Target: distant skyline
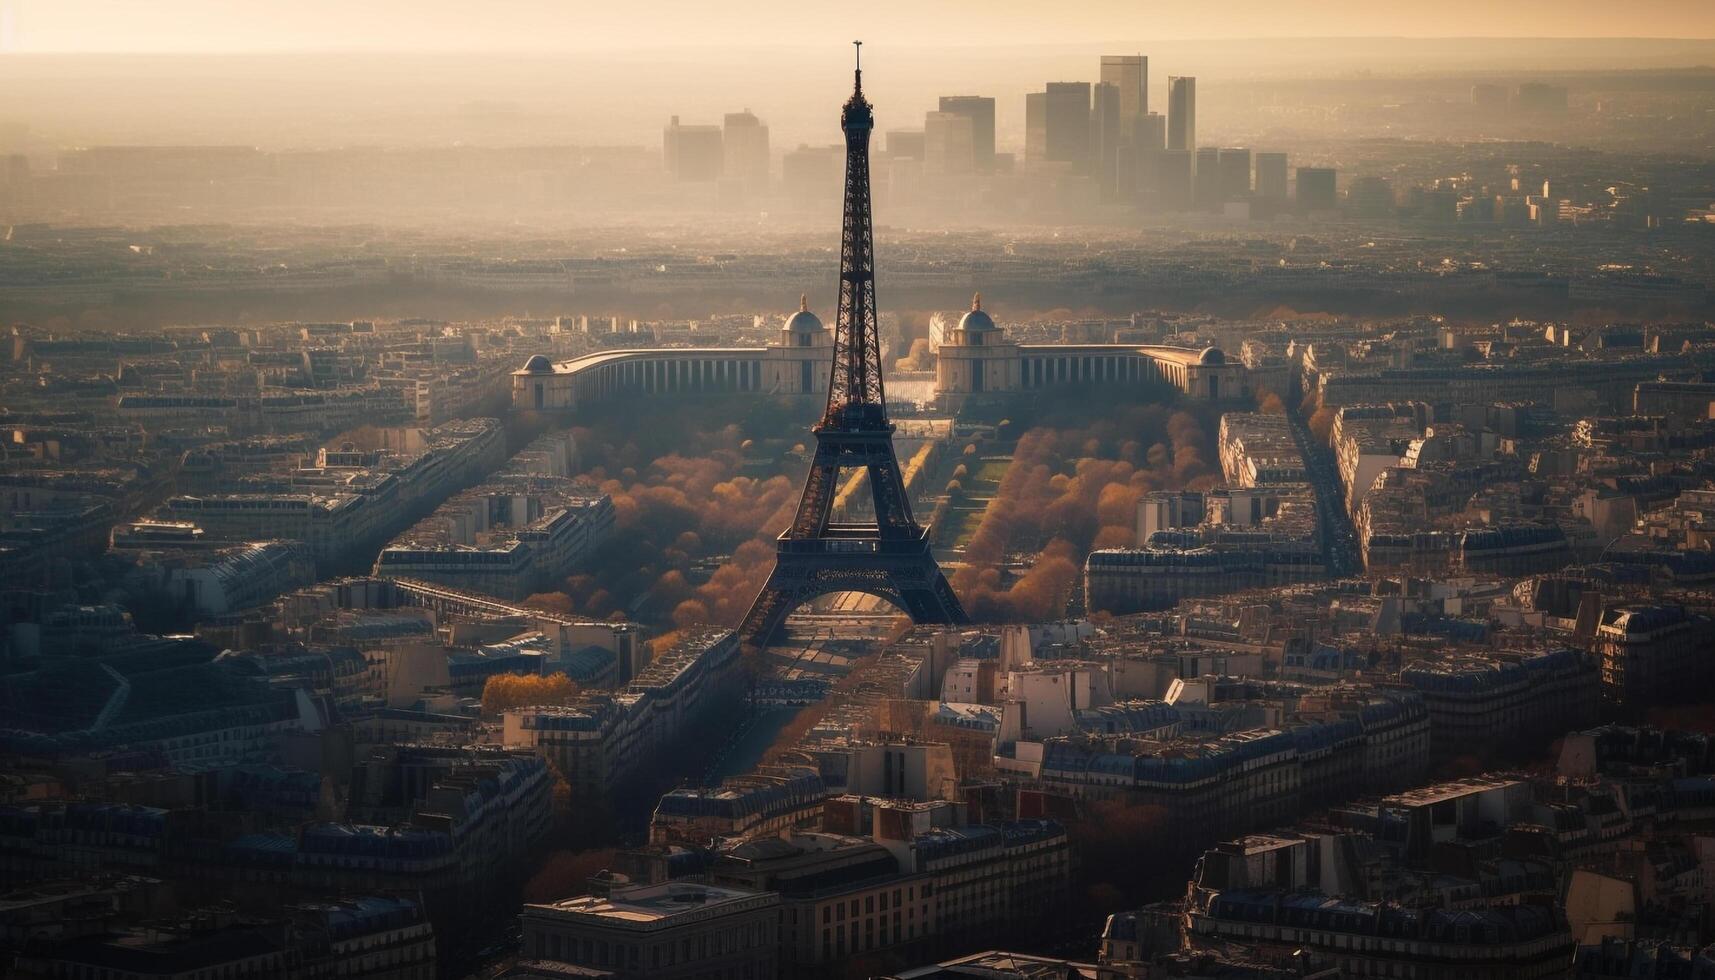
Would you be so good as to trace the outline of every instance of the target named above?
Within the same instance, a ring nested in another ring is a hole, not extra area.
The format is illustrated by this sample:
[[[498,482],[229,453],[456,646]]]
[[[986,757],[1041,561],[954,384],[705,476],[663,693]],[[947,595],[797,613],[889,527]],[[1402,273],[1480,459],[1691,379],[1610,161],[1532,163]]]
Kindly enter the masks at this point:
[[[1458,38],[1462,37],[1715,39],[1715,4],[1705,0],[1643,0],[1625,5],[1620,16],[1609,0],[1440,0],[1434,4],[1336,0],[1227,0],[1218,4],[1178,4],[1099,0],[1053,6],[1018,0],[944,0],[929,4],[883,0],[868,5],[845,26],[835,24],[827,6],[783,0],[739,0],[722,4],[685,0],[624,4],[559,3],[546,0],[298,0],[0,0],[0,53],[240,53],[306,51],[574,51],[626,48],[819,45],[857,35],[876,45],[956,47],[1101,43],[1132,44],[1161,40],[1345,37]]]

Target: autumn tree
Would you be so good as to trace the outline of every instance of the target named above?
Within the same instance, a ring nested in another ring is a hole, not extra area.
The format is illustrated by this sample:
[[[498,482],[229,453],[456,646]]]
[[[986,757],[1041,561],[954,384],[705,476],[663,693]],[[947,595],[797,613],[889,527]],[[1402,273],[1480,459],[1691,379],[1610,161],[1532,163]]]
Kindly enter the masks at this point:
[[[1324,445],[1330,444],[1332,429],[1335,418],[1335,408],[1326,406],[1316,410],[1307,423],[1312,434],[1318,442]]]
[[[1030,622],[1062,615],[1068,598],[1075,592],[1087,554],[1093,548],[1126,547],[1135,540],[1137,504],[1149,491],[1167,489],[1207,489],[1220,481],[1208,429],[1195,413],[1153,404],[1125,406],[1106,418],[1053,426],[1035,426],[1022,433],[1013,448],[1012,457],[965,548],[963,565],[954,572],[952,584],[969,615],[978,622]],[[1034,551],[1036,560],[1021,571],[1008,567],[1011,554]]]
[[[616,851],[610,848],[579,851],[561,850],[552,852],[538,864],[538,868],[524,887],[522,897],[524,902],[546,903],[588,893],[588,880],[598,872],[613,868],[617,856]]]
[[[573,616],[576,612],[575,606],[570,596],[563,592],[544,592],[530,595],[523,600],[522,605],[528,608],[556,615]]]
[[[896,363],[900,371],[919,372],[931,370],[933,366],[933,356],[930,349],[929,341],[925,338],[919,338],[912,341],[908,354]]]
[[[658,658],[670,650],[688,635],[683,629],[673,629],[659,634],[648,641],[651,659]]]
[[[1703,703],[1677,705],[1660,705],[1649,708],[1647,712],[1647,721],[1651,726],[1671,730],[1704,733],[1715,733],[1715,704]]]
[[[1078,856],[1083,897],[1092,909],[1109,908],[1141,900],[1149,884],[1158,882],[1162,875],[1180,873],[1176,862],[1183,857],[1165,839],[1169,821],[1164,807],[1119,799],[1091,802],[1081,817],[1068,828],[1070,842]],[[1123,895],[1123,902],[1114,898]]]
[[[487,715],[497,715],[507,710],[530,705],[550,705],[572,703],[580,689],[564,672],[547,675],[531,675],[503,674],[490,677],[485,683],[481,699],[482,712]]]

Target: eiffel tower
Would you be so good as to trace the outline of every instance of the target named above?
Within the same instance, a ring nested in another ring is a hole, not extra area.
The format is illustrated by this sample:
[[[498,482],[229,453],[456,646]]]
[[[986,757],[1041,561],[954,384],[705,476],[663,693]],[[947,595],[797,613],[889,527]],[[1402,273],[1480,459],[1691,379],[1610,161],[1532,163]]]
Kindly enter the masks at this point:
[[[824,416],[812,429],[817,445],[793,523],[778,536],[776,564],[739,628],[745,643],[765,646],[795,607],[820,595],[845,591],[864,592],[889,601],[920,624],[961,624],[968,620],[931,551],[928,529],[914,521],[892,441],[895,428],[886,415],[874,291],[874,258],[869,179],[869,138],[874,125],[871,105],[861,92],[861,42],[855,42],[859,56],[853,92],[840,113],[847,146],[839,304],[835,328],[832,370]],[[830,518],[843,469],[864,469],[876,516],[873,523],[836,523]]]

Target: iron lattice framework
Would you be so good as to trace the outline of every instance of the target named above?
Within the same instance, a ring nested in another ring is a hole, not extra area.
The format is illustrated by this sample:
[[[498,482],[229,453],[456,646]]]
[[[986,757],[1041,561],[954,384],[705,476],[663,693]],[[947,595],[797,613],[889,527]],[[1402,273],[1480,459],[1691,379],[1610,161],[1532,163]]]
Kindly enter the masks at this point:
[[[841,110],[841,125],[846,137],[846,171],[843,206],[840,288],[834,343],[834,355],[823,426],[849,423],[853,414],[864,415],[866,407],[886,405],[876,314],[873,233],[870,204],[869,141],[873,126],[872,108],[861,92],[861,67],[857,72],[853,93]],[[865,421],[878,426],[887,425],[884,411]]]
[[[842,591],[866,592],[891,602],[919,623],[956,624],[966,622],[965,612],[931,554],[928,530],[914,520],[891,438],[895,428],[887,418],[874,290],[874,256],[869,177],[869,140],[874,125],[872,108],[861,92],[861,61],[854,75],[854,90],[840,114],[847,147],[839,299],[827,404],[820,423],[812,429],[818,443],[792,525],[778,537],[776,565],[739,630],[747,643],[766,644],[795,607],[820,595]],[[863,470],[874,507],[874,523],[834,522],[833,508],[843,470]]]

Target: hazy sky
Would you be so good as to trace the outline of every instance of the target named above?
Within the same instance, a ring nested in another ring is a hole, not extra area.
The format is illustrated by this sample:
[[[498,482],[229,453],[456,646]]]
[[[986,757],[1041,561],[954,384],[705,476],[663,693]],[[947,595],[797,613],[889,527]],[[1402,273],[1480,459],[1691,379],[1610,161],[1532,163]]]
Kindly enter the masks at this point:
[[[1145,41],[1155,39],[1347,36],[1463,37],[1467,36],[1715,38],[1715,0],[1377,0],[901,0],[872,0],[851,6],[864,10],[861,21],[841,25],[832,14],[843,6],[828,0],[0,0],[0,52],[228,52],[318,50],[546,50],[693,45],[827,44],[831,39],[860,36],[870,43],[917,46]]]

